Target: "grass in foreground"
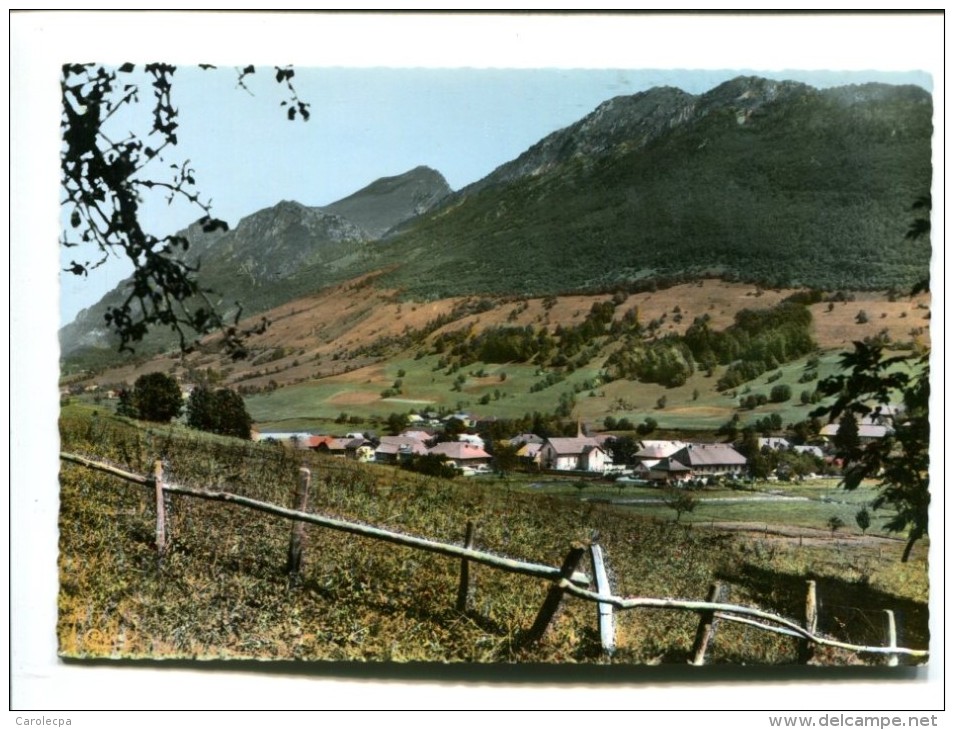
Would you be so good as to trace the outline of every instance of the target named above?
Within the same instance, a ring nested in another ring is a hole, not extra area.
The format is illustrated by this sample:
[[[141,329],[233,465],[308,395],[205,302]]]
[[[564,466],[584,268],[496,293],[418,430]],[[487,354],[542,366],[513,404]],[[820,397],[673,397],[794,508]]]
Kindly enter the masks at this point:
[[[543,643],[521,650],[519,638],[532,623],[549,587],[549,583],[476,566],[474,603],[465,613],[454,610],[459,561],[316,528],[307,530],[304,565],[298,580],[284,573],[290,525],[282,520],[225,505],[175,497],[170,500],[171,550],[160,565],[153,548],[154,520],[149,491],[66,463],[61,472],[59,652],[67,657],[226,657],[346,661],[684,663],[692,645],[698,617],[676,611],[628,611],[619,614],[618,651],[610,661],[599,653],[595,605],[570,598]],[[491,489],[470,480],[438,481],[387,468],[350,463],[162,427],[145,428],[110,417],[95,417],[65,411],[61,423],[63,449],[114,462],[139,473],[147,473],[154,458],[164,458],[170,480],[195,486],[215,486],[290,507],[300,463],[313,466],[315,475],[311,511],[459,544],[468,520],[476,522],[478,548],[527,561],[559,565],[571,544],[598,538],[605,551],[617,594],[703,599],[713,579],[732,583],[730,600],[798,617],[803,601],[807,566],[789,566],[794,573],[781,575],[766,545],[757,555],[751,541],[667,521],[646,519],[613,505],[583,503],[554,496]],[[724,625],[709,655],[709,663],[787,664],[796,661],[795,641],[742,627]],[[840,582],[853,591],[850,605],[874,611],[882,596],[856,581]],[[832,575],[858,557],[843,549],[830,554]],[[853,654],[824,654],[824,663],[855,663]],[[926,629],[904,635],[908,645],[925,645]],[[913,573],[925,569],[920,560],[905,567]]]

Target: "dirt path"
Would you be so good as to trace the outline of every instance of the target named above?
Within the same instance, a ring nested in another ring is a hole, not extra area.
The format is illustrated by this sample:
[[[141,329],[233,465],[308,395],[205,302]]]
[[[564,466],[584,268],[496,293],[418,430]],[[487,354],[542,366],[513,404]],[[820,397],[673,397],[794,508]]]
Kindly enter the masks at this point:
[[[806,502],[811,500],[806,497],[764,494],[733,497],[724,497],[700,498],[696,499],[697,504],[718,503],[776,502],[790,501]],[[610,499],[611,503],[617,505],[650,504],[666,504],[665,498],[646,497],[644,498],[632,498]]]
[[[715,522],[694,522],[693,526],[717,531],[743,533],[754,538],[771,540],[776,542],[793,543],[803,546],[808,545],[818,545],[833,546],[842,545],[875,547],[902,544],[904,539],[879,535],[862,535],[847,533],[832,533],[831,531],[806,527],[745,522],[713,521]]]

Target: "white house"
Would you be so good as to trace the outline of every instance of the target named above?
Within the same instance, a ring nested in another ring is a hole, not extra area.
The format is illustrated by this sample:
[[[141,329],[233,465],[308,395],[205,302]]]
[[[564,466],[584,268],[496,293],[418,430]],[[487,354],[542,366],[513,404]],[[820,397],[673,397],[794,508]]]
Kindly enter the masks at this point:
[[[575,437],[559,437],[547,439],[539,451],[539,458],[541,466],[545,469],[564,471],[585,471],[603,473],[612,461],[611,457],[593,438],[582,436]]]
[[[800,454],[808,454],[820,459],[824,457],[824,453],[819,446],[809,445],[797,445],[793,447],[793,452]]]

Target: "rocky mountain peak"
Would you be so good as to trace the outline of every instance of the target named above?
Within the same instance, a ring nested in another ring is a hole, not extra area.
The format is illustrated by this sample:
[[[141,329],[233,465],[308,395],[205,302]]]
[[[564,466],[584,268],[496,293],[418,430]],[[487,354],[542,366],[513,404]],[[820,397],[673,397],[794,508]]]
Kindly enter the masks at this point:
[[[514,160],[501,166],[487,177],[468,187],[462,192],[475,192],[484,188],[512,182],[521,178],[541,175],[575,158],[591,160],[617,152],[640,149],[661,136],[718,108],[732,108],[746,112],[781,98],[812,91],[811,87],[795,82],[781,82],[755,77],[738,77],[719,86],[704,95],[697,96],[670,86],[657,87],[631,95],[617,96],[601,104],[591,113],[579,121],[546,137]]]
[[[378,238],[411,217],[428,211],[453,192],[442,174],[427,166],[419,166],[399,175],[380,178],[360,190],[345,198],[322,208],[325,212],[343,216],[359,225],[373,238]]]

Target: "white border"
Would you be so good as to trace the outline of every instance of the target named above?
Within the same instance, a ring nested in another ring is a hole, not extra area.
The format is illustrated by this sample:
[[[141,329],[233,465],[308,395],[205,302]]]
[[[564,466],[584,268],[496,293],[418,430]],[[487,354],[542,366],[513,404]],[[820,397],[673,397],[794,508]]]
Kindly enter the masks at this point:
[[[779,683],[638,684],[570,689],[545,683],[528,687],[380,681],[69,666],[55,660],[55,560],[56,488],[55,431],[57,359],[56,334],[57,205],[58,69],[63,61],[167,60],[177,63],[293,63],[297,65],[489,67],[824,69],[926,70],[934,74],[939,138],[943,128],[943,16],[931,15],[754,15],[493,15],[361,14],[75,13],[59,12],[14,13],[9,17],[11,37],[11,413],[11,599],[13,643],[11,705],[15,716],[66,715],[53,710],[173,708],[351,708],[588,708],[681,710],[710,709],[808,710],[823,708],[930,710],[940,708],[944,654],[936,650],[927,679],[895,685],[868,681],[817,685]],[[943,288],[935,286],[934,353],[942,355]],[[932,563],[932,590],[944,586],[937,556]],[[943,188],[935,196],[935,215],[943,215]],[[112,725],[117,715],[96,715],[96,724]],[[935,247],[942,250],[941,227],[935,224]],[[734,715],[735,728],[756,716]],[[938,256],[934,282],[944,281]],[[943,173],[939,142],[935,170]],[[935,375],[943,372],[943,361],[935,364]]]

